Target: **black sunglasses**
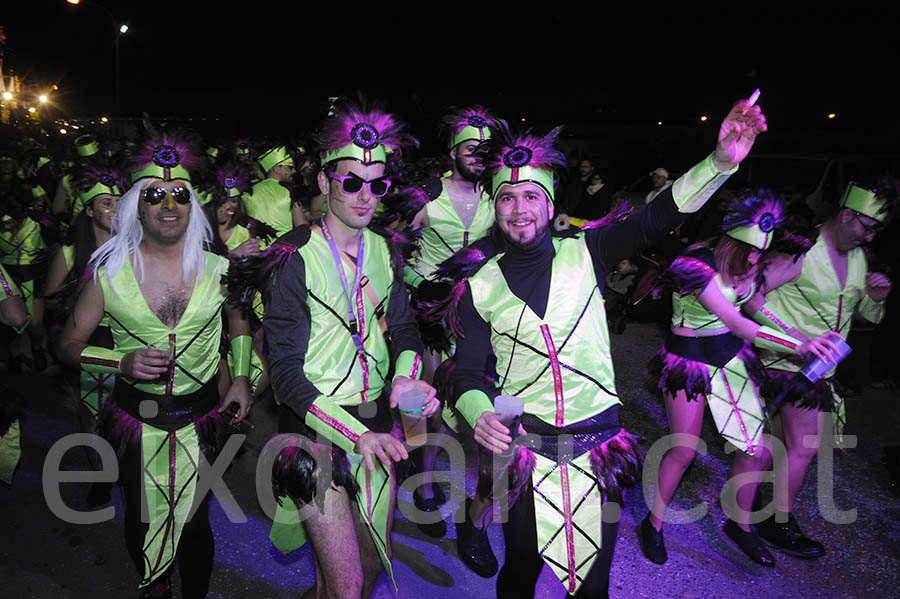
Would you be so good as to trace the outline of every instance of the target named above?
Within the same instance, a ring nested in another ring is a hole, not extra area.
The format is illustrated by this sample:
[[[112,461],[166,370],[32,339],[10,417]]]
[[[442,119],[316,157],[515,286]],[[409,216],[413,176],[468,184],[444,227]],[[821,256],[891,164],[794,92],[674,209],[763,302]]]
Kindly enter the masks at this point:
[[[174,201],[181,205],[187,205],[191,202],[190,192],[187,187],[180,186],[175,188],[169,188],[151,187],[144,190],[142,198],[145,203],[151,206],[157,205],[164,201],[167,195],[171,195]]]
[[[347,194],[354,194],[359,193],[362,189],[364,184],[368,185],[372,196],[377,197],[384,197],[390,188],[392,183],[389,179],[382,177],[371,180],[365,180],[352,173],[350,175],[342,176],[331,173],[327,175],[332,179],[340,182],[342,191]]]

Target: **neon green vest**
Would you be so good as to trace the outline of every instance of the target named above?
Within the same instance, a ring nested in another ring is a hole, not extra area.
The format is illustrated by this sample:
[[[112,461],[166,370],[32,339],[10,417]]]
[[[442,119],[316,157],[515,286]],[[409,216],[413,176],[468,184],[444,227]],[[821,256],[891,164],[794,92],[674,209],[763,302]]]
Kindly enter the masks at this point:
[[[457,251],[486,235],[494,222],[494,203],[487,194],[482,192],[473,220],[468,229],[464,226],[444,186],[439,196],[425,206],[429,225],[422,230],[422,237],[420,241],[420,255],[414,266],[415,271],[424,277],[429,277],[437,266]]]
[[[279,237],[294,228],[291,211],[291,193],[276,180],[267,178],[254,185],[251,194],[243,196],[244,205],[248,215],[252,218],[262,221],[275,229]]]
[[[672,293],[673,312],[672,321],[672,327],[679,327],[700,330],[712,330],[721,328],[726,326],[717,315],[710,312],[701,302],[698,294],[690,294],[682,296],[678,293]],[[738,308],[753,296],[754,288],[742,297],[738,298],[734,289],[722,281],[721,274],[716,274],[713,280],[725,297]]]
[[[304,261],[311,324],[308,350],[304,364],[304,373],[317,389],[339,405],[359,405],[362,401],[361,392],[365,389],[368,400],[373,401],[380,395],[390,368],[389,351],[377,319],[374,306],[365,292],[361,288],[353,305],[358,320],[365,325],[359,328],[366,352],[369,372],[367,389],[365,384],[363,368],[357,356],[357,351],[347,327],[348,317],[348,302],[328,244],[319,232],[313,230],[308,242],[298,250]],[[382,237],[365,228],[364,273],[386,312],[393,276],[387,244]],[[353,267],[345,261],[344,267],[348,283],[353,288]],[[363,305],[363,318],[359,317],[358,303]]]
[[[229,266],[227,259],[205,251],[206,269],[202,280],[197,277],[187,308],[175,328],[171,329],[162,323],[146,302],[133,272],[130,259],[126,261],[113,279],[115,290],[110,287],[105,267],[100,268],[99,279],[116,351],[126,353],[153,345],[158,349],[167,349],[170,334],[174,336],[176,354],[172,395],[184,395],[198,390],[216,374],[219,363],[219,349],[222,328],[221,309],[226,297],[219,280]],[[161,395],[166,393],[167,382],[128,382],[141,391]]]
[[[227,241],[225,241],[225,245],[229,252],[233,251],[242,243],[250,239],[250,234],[248,229],[241,225],[236,225],[232,230],[232,232]]]
[[[846,337],[849,332],[854,310],[871,322],[880,322],[884,314],[884,305],[873,302],[866,293],[865,279],[868,269],[864,251],[860,248],[851,250],[848,257],[848,270],[845,285],[841,288],[830,259],[824,236],[820,234],[816,243],[804,256],[801,274],[796,282],[783,285],[766,294],[766,303],[770,310],[784,320],[786,324],[799,330],[812,339],[829,331],[836,331]],[[799,371],[805,363],[798,358],[794,357],[778,360],[783,356],[768,350],[761,352],[763,363],[779,370]],[[831,371],[824,376],[831,376]]]
[[[17,232],[7,231],[0,232],[0,263],[10,265],[28,265],[34,261],[37,251],[46,247],[38,223],[27,216]]]
[[[545,315],[542,320],[510,290],[498,264],[500,254],[487,262],[469,281],[475,308],[491,329],[491,342],[497,358],[497,369],[503,393],[517,396],[525,401],[525,411],[555,426],[563,426],[589,418],[620,402],[616,394],[603,299],[598,288],[590,254],[583,238],[553,239],[556,254],[553,260],[549,297]]]

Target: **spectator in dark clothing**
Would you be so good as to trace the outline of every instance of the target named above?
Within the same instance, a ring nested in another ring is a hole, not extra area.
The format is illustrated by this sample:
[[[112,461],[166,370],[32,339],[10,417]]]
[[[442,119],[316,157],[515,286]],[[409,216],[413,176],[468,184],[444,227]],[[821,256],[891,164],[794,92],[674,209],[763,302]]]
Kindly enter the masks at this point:
[[[576,208],[581,201],[588,185],[589,185],[591,176],[594,172],[594,165],[592,159],[586,158],[579,163],[577,170],[572,173],[568,181],[561,190],[562,192],[559,204],[559,213],[573,215]]]
[[[578,199],[577,204],[572,205],[570,215],[589,220],[599,219],[608,213],[613,203],[612,189],[604,172],[594,171],[591,175],[588,184]]]

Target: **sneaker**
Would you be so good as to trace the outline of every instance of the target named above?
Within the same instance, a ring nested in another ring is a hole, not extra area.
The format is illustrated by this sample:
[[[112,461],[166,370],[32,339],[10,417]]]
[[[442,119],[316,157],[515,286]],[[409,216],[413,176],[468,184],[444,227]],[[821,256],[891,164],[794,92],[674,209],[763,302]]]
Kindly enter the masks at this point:
[[[413,494],[414,504],[420,510],[427,513],[437,511],[440,505],[446,503],[447,499],[440,486],[431,482],[432,497],[427,499],[421,498],[416,491]],[[433,538],[443,538],[447,531],[446,524],[443,519],[437,522],[429,524],[421,523],[417,523],[417,527],[426,535]]]
[[[775,563],[775,558],[768,550],[758,535],[754,532],[749,532],[742,530],[733,520],[728,520],[724,526],[724,532],[745,554],[758,564],[768,567],[774,567]]]
[[[824,555],[825,549],[823,544],[806,536],[802,531],[794,518],[792,513],[788,513],[788,521],[784,523],[777,523],[774,515],[759,524],[757,530],[760,538],[767,544],[778,549],[791,556],[803,559],[815,559]]]
[[[667,560],[667,553],[664,542],[663,535],[661,530],[657,531],[650,521],[648,516],[642,522],[640,528],[640,543],[643,553],[647,559],[656,564],[664,564]]]
[[[478,575],[484,578],[490,578],[497,574],[499,566],[490,544],[486,531],[474,525],[468,515],[472,500],[468,498],[465,503],[465,521],[456,524],[457,540],[457,547],[460,559],[468,568]]]

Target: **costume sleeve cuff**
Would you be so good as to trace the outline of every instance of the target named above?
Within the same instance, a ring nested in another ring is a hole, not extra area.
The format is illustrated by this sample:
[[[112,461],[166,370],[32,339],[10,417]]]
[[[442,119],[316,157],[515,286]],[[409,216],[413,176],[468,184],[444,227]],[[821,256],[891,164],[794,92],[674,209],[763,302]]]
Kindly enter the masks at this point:
[[[754,345],[764,349],[768,349],[784,353],[797,354],[797,349],[800,345],[799,341],[791,336],[779,330],[766,326],[761,326],[757,331],[754,338]]]
[[[672,195],[680,213],[693,213],[699,210],[705,203],[734,172],[738,169],[737,165],[727,172],[720,172],[713,163],[713,154],[710,154],[707,158],[694,166],[677,180],[672,187]]]
[[[233,371],[232,375],[235,379],[240,376],[249,376],[252,347],[252,337],[248,335],[241,335],[231,339],[231,347],[233,358]]]
[[[858,307],[858,312],[861,317],[874,324],[880,323],[884,317],[885,313],[885,302],[876,302],[867,294],[865,294]]]
[[[369,432],[368,428],[338,405],[332,403],[324,396],[320,395],[309,408],[304,419],[307,426],[311,428],[348,453],[354,453],[356,443],[362,434]]]
[[[457,401],[456,406],[457,410],[461,413],[472,428],[474,429],[478,418],[486,411],[494,412],[494,408],[490,399],[482,390],[473,389],[463,393]]]
[[[768,309],[764,304],[752,315],[752,319],[756,322],[764,326],[787,333],[791,327],[775,314]]]
[[[406,265],[404,268],[404,282],[408,285],[417,288],[424,278],[422,275],[417,272],[410,266]]]
[[[395,376],[407,376],[413,379],[419,379],[421,376],[421,355],[412,350],[404,350],[399,355],[395,364]]]
[[[94,374],[106,373],[119,374],[120,363],[125,354],[111,349],[95,346],[86,346],[80,356],[80,363],[81,369]]]

